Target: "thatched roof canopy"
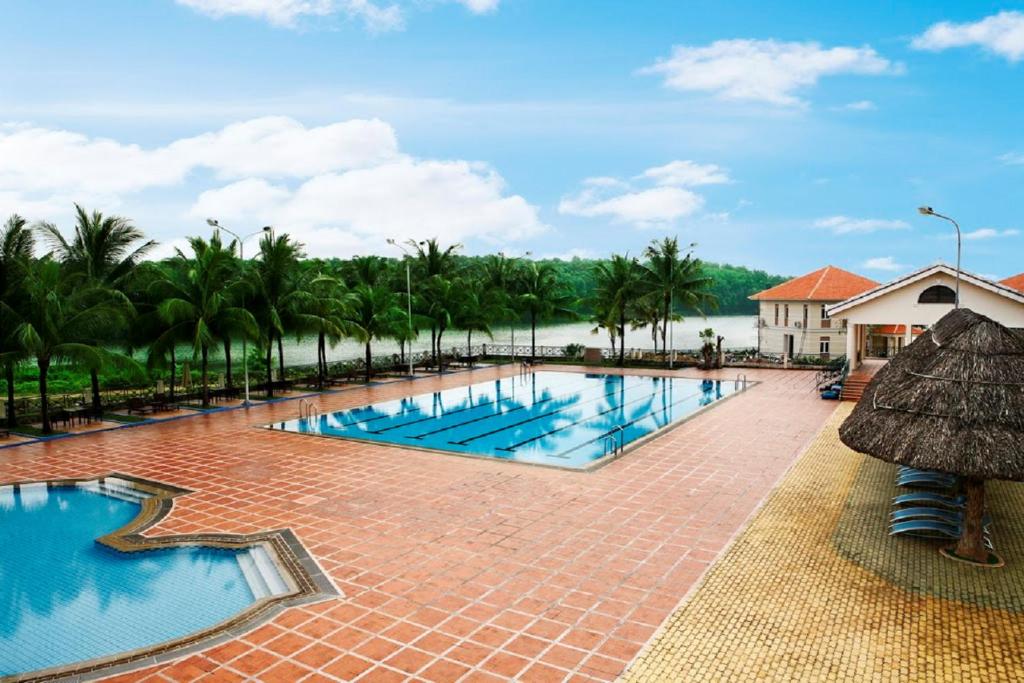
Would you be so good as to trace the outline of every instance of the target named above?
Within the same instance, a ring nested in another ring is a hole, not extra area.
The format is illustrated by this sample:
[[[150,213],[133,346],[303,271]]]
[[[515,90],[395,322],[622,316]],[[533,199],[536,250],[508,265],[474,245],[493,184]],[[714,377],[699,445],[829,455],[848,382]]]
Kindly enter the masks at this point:
[[[840,428],[840,439],[850,448],[890,462],[982,479],[1024,480],[1024,337],[988,318],[967,309],[953,310],[884,366],[872,380],[856,408]]]

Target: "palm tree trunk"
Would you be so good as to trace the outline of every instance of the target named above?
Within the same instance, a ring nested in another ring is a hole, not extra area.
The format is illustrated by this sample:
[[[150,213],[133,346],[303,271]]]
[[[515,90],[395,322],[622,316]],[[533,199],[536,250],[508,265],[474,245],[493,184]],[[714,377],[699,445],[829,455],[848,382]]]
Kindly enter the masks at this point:
[[[318,336],[318,388],[323,391],[326,372],[325,339],[325,333],[321,330]]]
[[[536,315],[535,311],[531,310],[530,314],[531,324],[531,361],[535,360],[536,352]]]
[[[39,388],[41,403],[41,408],[42,430],[44,434],[50,434],[52,430],[50,420],[48,401],[47,379],[49,364],[49,359],[43,359],[41,358],[37,360],[39,372]]]
[[[371,369],[372,363],[371,346],[371,342],[368,340],[365,345],[365,380],[368,384],[371,379]]]
[[[963,525],[961,536],[955,548],[955,552],[958,557],[985,564],[989,558],[989,553],[984,544],[983,518],[984,514],[985,500],[984,480],[968,476],[964,481],[964,490],[966,497]]]
[[[229,337],[225,336],[224,341],[224,350],[226,370],[226,388],[233,388],[232,364],[231,347],[231,341]]]
[[[619,339],[620,345],[619,358],[618,367],[624,367],[624,352],[625,332],[626,320],[624,308],[620,308],[619,333]]]
[[[662,342],[662,349],[663,353],[667,354],[667,341],[666,341],[669,322],[669,317],[671,314],[671,294],[664,297],[663,304],[663,324],[661,332]]]
[[[285,378],[285,371],[282,335],[278,334],[277,339],[278,356],[279,366],[279,378],[282,382]]]
[[[438,332],[436,342],[437,343],[436,356],[438,359],[438,371],[443,373],[443,363],[444,363],[442,350],[441,349],[443,329],[439,329]]]
[[[208,347],[204,344],[201,348],[201,372],[202,394],[202,408],[209,408],[210,402],[208,380]]]
[[[175,350],[172,344],[170,351],[170,384],[169,399],[172,404],[175,402],[176,366]]]
[[[92,368],[90,372],[91,387],[92,393],[92,408],[98,418],[102,411],[102,403],[100,393],[100,388],[98,374],[98,370]]]
[[[437,346],[436,342],[437,336],[436,326],[432,324],[431,329],[432,365],[437,366],[438,362],[437,353]]]
[[[400,346],[400,359],[403,366],[406,364],[405,347],[406,349],[405,338],[399,338]]]
[[[266,393],[268,398],[273,398],[273,377],[272,373],[273,361],[273,355],[272,350],[273,348],[272,335],[268,338],[268,344],[266,352],[266,364],[267,386]]]
[[[7,388],[6,415],[7,428],[13,428],[17,427],[15,400],[15,391],[14,382],[15,378],[14,367],[14,361],[5,364],[5,377]]]

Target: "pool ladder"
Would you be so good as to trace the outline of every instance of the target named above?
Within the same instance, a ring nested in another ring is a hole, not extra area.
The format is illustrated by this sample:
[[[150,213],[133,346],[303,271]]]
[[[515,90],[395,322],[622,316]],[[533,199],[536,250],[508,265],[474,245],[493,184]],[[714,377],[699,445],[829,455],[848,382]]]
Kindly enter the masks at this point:
[[[320,418],[320,410],[312,401],[305,399],[300,399],[299,406],[299,419],[304,419],[310,422],[315,417]]]
[[[747,377],[745,373],[739,373],[736,377],[734,384],[734,391],[745,391],[748,387],[748,382]]]
[[[604,436],[604,457],[610,453],[615,454],[620,453],[624,447],[624,427],[620,425],[616,427]],[[618,435],[618,440],[616,440],[616,432]]]

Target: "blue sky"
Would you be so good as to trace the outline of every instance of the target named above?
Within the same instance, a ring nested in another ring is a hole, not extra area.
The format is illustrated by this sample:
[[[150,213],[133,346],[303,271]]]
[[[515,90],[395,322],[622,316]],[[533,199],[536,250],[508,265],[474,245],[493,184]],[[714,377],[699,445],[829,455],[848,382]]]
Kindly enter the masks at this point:
[[[7,1],[0,37],[0,215],[13,212],[66,225],[72,202],[131,217],[168,250],[185,235],[203,232],[209,214],[241,233],[268,223],[298,235],[313,256],[387,252],[386,238],[437,236],[464,242],[471,253],[499,250],[547,255],[637,253],[652,239],[671,233],[697,243],[700,256],[794,275],[830,262],[882,280],[956,254],[948,224],[916,215],[916,206],[926,203],[961,220],[965,233],[964,268],[1001,278],[1024,270],[1024,228],[1014,206],[1024,175],[1024,136],[1021,132],[1024,7],[1015,3],[871,2],[845,3],[564,0],[107,0],[103,3]]]

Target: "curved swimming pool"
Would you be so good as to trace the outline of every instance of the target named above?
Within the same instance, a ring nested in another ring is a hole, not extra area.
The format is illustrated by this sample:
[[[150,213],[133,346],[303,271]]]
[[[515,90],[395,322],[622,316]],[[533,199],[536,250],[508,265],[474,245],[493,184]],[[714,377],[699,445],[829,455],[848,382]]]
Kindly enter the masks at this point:
[[[0,676],[18,675],[146,649],[216,626],[253,605],[258,599],[282,593],[288,589],[274,568],[264,547],[256,545],[245,549],[222,549],[195,546],[171,547],[135,552],[120,552],[95,541],[125,526],[139,515],[146,494],[117,479],[69,484],[24,484],[0,487]]]

